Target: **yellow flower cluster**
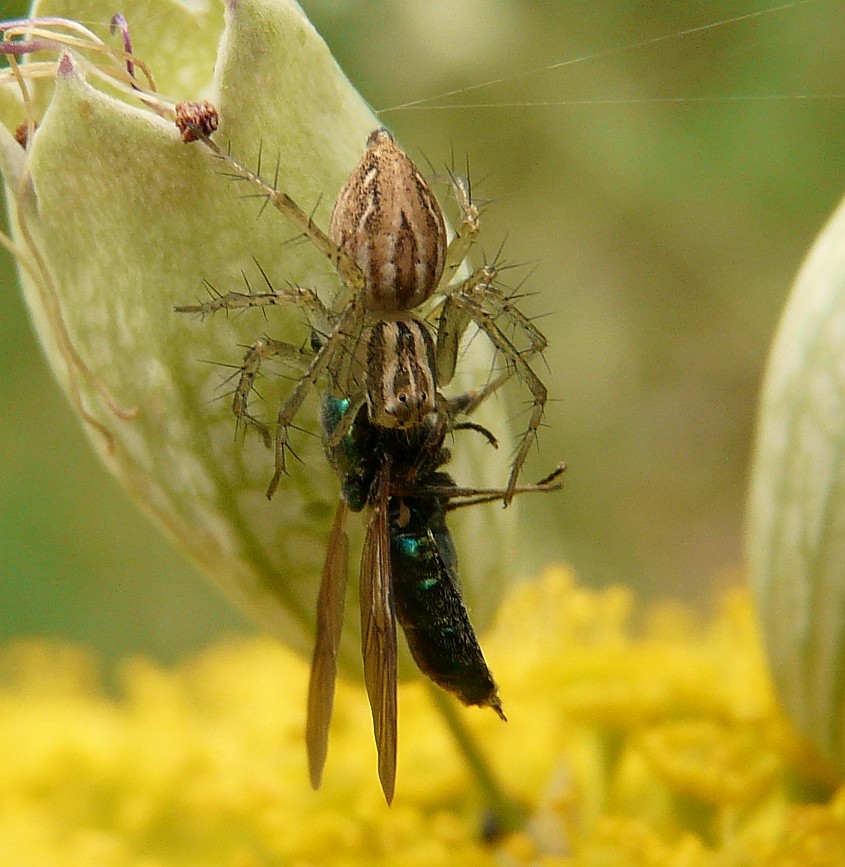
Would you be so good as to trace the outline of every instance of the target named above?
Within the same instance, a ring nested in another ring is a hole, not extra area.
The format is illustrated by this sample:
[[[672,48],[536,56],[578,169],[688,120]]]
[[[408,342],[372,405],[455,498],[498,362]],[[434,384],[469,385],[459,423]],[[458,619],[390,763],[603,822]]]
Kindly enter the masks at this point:
[[[83,650],[35,642],[12,645],[0,657],[0,863],[25,867],[119,867],[305,865],[547,865],[719,867],[845,864],[845,794],[834,772],[810,754],[778,711],[768,681],[748,599],[739,591],[729,594],[711,623],[702,626],[677,605],[637,613],[626,590],[586,591],[560,568],[512,592],[483,646],[498,679],[509,720],[505,726],[491,712],[461,711],[504,786],[528,811],[527,825],[515,834],[484,837],[483,804],[425,689],[418,682],[401,688],[399,777],[394,807],[386,808],[378,786],[368,706],[361,686],[339,684],[329,757],[321,792],[308,788],[303,743],[306,664],[266,638],[220,645],[172,671],[138,659],[123,664],[118,699],[106,695],[93,661]]]

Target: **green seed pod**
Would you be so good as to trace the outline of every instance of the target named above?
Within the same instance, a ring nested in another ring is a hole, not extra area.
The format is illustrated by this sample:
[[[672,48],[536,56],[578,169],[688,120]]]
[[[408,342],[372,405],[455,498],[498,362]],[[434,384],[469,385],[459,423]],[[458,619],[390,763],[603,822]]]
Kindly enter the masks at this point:
[[[821,752],[845,768],[845,498],[845,204],[838,209],[813,246],[795,282],[771,352],[763,389],[749,503],[748,552],[756,604],[774,680],[785,708],[799,728]]]
[[[306,655],[311,650],[317,589],[339,485],[322,452],[314,395],[296,418],[293,445],[298,455],[271,503],[263,496],[273,471],[273,455],[253,431],[236,437],[225,370],[207,361],[239,366],[245,347],[264,334],[295,344],[307,344],[308,328],[302,311],[294,308],[197,318],[174,313],[174,306],[205,298],[204,280],[220,291],[244,291],[244,275],[254,288],[263,288],[264,273],[274,286],[308,286],[330,300],[340,287],[330,263],[307,243],[287,244],[295,232],[281,215],[247,195],[244,185],[231,181],[201,142],[183,143],[174,125],[136,94],[102,86],[85,50],[59,47],[45,55],[57,64],[55,80],[27,78],[26,57],[21,63],[39,125],[25,151],[11,133],[25,116],[16,82],[8,75],[0,96],[0,159],[25,295],[47,357],[104,461],[138,503],[158,521],[203,570],[288,644]],[[219,109],[221,123],[214,139],[253,168],[263,148],[265,176],[272,180],[278,162],[278,185],[327,229],[333,201],[379,122],[336,64],[327,47],[293,0],[227,0],[225,26],[217,3],[205,12],[175,0],[159,0],[151,16],[148,4],[138,0],[120,3],[134,42],[133,51],[154,73],[158,91],[173,100],[209,98]],[[455,517],[466,592],[477,624],[488,622],[499,601],[513,546],[513,515],[493,506]],[[453,464],[455,477],[468,484],[501,488],[507,475],[509,437],[496,401],[478,413],[478,422],[496,431],[503,444],[496,454],[482,437],[462,435]],[[86,22],[108,22],[116,7],[110,0],[85,2],[53,0],[36,4],[33,16],[82,16]],[[276,366],[263,371],[260,409],[271,419],[290,385],[290,374]],[[491,351],[475,340],[462,364],[462,388],[485,379],[491,367]],[[357,618],[349,618],[342,659],[358,667]],[[96,35],[117,49],[121,44],[104,23]],[[124,61],[110,58],[119,71]]]

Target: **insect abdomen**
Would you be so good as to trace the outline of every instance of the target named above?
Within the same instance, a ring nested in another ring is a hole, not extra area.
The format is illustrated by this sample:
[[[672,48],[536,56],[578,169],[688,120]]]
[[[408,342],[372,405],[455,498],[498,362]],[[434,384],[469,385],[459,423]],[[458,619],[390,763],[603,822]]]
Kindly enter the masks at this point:
[[[403,629],[414,660],[421,671],[439,686],[455,695],[466,705],[489,705],[504,719],[495,683],[484,658],[461,595],[457,574],[457,559],[452,537],[446,525],[442,504],[438,500],[426,501],[393,498],[390,508],[390,539],[394,602],[396,617]]]

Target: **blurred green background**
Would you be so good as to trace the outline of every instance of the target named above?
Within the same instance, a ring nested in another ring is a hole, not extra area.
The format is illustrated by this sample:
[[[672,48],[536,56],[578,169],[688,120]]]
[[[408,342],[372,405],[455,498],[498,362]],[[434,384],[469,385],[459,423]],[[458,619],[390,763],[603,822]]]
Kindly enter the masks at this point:
[[[313,0],[302,4],[360,91],[377,110],[591,54],[595,58],[437,101],[452,107],[391,111],[382,116],[414,158],[429,158],[436,168],[468,154],[478,198],[491,201],[484,215],[482,247],[491,257],[504,241],[507,260],[528,265],[526,310],[537,315],[550,340],[545,375],[553,400],[528,476],[541,476],[560,458],[569,464],[565,494],[526,502],[526,547],[535,567],[559,558],[572,563],[581,581],[594,586],[623,581],[645,596],[677,596],[705,606],[717,586],[741,579],[743,508],[757,394],[767,349],[792,279],[808,247],[845,190],[845,2],[815,0],[763,16],[638,47],[658,37],[779,5],[747,2],[530,2],[526,0],[452,0],[357,2]],[[16,287],[14,266],[2,255],[3,307],[0,334],[0,637],[50,634],[91,643],[110,658],[137,650],[170,661],[221,634],[252,629],[148,522],[102,469],[42,360]],[[524,394],[512,394],[515,427],[525,422]],[[26,4],[6,3],[3,18],[23,14]],[[767,99],[791,94],[835,96],[831,99]]]

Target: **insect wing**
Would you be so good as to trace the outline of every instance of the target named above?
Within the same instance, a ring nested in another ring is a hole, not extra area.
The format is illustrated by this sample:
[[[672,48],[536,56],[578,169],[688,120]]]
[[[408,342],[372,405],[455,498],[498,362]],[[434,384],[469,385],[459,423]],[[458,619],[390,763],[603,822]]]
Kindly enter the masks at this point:
[[[378,758],[379,777],[387,802],[392,802],[395,783],[397,736],[397,653],[396,630],[393,607],[387,506],[389,479],[389,468],[383,468],[375,484],[376,497],[372,509],[363,549],[360,580],[361,635],[365,682],[371,707]]]
[[[316,622],[316,637],[309,683],[307,710],[306,741],[310,779],[314,789],[319,788],[327,753],[329,727],[332,713],[337,669],[337,657],[344,614],[345,591],[347,586],[349,543],[344,528],[348,507],[342,500],[336,512],[323,572],[318,598]]]

